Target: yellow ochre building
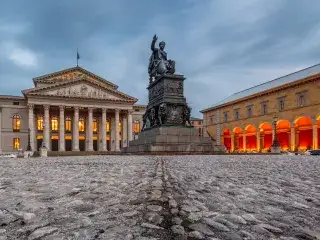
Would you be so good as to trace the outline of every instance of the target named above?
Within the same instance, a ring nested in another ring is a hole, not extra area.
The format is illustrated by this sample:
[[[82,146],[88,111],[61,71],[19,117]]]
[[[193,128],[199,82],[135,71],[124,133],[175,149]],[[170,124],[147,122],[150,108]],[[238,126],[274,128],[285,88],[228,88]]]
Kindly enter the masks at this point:
[[[224,145],[229,152],[265,152],[269,151],[274,138],[276,134],[283,151],[303,151],[311,149],[318,149],[318,145],[320,137],[320,64],[307,68],[236,93],[206,109],[202,110],[203,116],[204,133],[211,136],[217,145]]]

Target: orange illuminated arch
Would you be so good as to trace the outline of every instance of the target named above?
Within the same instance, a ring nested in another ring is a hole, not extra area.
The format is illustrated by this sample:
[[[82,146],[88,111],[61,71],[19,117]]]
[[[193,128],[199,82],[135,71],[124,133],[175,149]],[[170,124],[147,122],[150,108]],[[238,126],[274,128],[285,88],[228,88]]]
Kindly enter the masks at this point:
[[[242,128],[238,127],[235,127],[233,130],[234,133],[237,134],[241,134],[243,132]]]
[[[312,119],[308,116],[300,116],[302,117],[298,117],[294,122],[294,123],[296,127],[300,127],[311,126],[312,124]]]
[[[246,132],[249,133],[255,133],[257,130],[255,126],[250,124],[251,125],[247,125],[245,129]]]
[[[290,123],[288,120],[279,120],[277,123],[277,129],[289,129],[291,124]]]
[[[272,125],[271,124],[267,122],[264,122],[259,125],[259,129],[263,131],[271,131],[272,129]]]
[[[229,129],[225,129],[223,132],[223,135],[231,135],[231,133]]]

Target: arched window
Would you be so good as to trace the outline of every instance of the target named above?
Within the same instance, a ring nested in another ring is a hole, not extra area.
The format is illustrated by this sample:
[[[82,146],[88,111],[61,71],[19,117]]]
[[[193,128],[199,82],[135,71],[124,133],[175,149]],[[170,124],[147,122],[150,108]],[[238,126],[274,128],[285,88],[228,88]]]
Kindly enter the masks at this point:
[[[43,116],[37,116],[37,130],[39,131],[43,131],[43,122],[44,120]]]
[[[110,121],[108,118],[106,121],[106,131],[108,135],[110,132]]]
[[[94,133],[97,133],[98,131],[98,122],[96,118],[94,118],[92,124],[92,128]]]
[[[85,130],[85,122],[84,118],[80,118],[79,121],[79,132],[84,132]]]
[[[18,132],[20,131],[21,125],[21,117],[18,115],[14,115],[13,118],[13,131]]]
[[[137,119],[135,122],[134,120],[134,133],[139,133],[140,131],[140,123]]]
[[[58,118],[55,116],[51,118],[51,130],[54,131],[58,131]]]
[[[13,138],[13,146],[14,150],[16,150],[20,149],[20,138]]]
[[[72,124],[72,122],[71,117],[66,117],[65,122],[65,131],[69,133],[71,132]]]

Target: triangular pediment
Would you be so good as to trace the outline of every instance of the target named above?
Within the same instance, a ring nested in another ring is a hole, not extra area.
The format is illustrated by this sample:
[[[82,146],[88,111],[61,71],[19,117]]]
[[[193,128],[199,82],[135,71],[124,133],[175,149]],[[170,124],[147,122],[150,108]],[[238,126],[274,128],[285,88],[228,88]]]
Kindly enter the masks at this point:
[[[30,89],[23,91],[26,96],[32,96],[32,95],[53,97],[76,98],[91,99],[104,100],[119,101],[132,102],[136,102],[137,99],[114,89],[105,87],[103,84],[100,84],[92,80],[86,79],[81,79],[79,80],[70,80],[60,83],[56,83],[56,84],[43,87]]]
[[[66,82],[72,80],[80,80],[85,78],[91,80],[91,81],[95,81],[105,85],[110,88],[117,89],[118,87],[117,85],[100,77],[89,71],[85,69],[78,66],[77,67],[71,68],[56,72],[40,76],[33,79],[34,82],[36,87],[40,86],[49,85]]]

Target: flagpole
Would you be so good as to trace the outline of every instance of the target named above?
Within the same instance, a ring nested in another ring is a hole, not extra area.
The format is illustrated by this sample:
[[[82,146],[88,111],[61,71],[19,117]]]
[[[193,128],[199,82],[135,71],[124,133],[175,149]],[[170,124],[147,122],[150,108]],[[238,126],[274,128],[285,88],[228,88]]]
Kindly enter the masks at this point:
[[[77,68],[78,66],[78,58],[79,60],[78,55],[79,57],[78,51],[78,47],[77,50]]]

